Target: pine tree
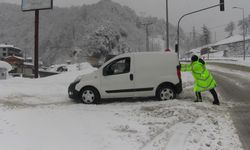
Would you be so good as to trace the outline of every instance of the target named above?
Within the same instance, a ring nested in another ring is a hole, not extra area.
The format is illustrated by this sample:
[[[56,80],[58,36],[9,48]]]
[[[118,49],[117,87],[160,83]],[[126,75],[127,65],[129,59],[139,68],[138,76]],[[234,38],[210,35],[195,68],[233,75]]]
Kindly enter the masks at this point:
[[[206,25],[203,25],[202,30],[202,34],[200,38],[201,42],[202,45],[206,45],[211,43],[211,33]]]

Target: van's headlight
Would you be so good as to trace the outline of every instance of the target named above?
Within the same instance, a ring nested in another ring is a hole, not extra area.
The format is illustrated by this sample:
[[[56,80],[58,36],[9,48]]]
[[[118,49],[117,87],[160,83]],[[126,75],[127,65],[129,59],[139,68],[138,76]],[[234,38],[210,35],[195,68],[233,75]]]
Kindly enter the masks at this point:
[[[76,82],[80,82],[81,78],[81,76],[79,76],[73,81]]]

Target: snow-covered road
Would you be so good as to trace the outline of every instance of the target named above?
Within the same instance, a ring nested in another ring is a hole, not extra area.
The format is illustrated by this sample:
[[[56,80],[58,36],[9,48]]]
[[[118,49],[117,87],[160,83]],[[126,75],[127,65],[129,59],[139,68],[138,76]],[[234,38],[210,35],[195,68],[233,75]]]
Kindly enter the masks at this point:
[[[4,81],[0,81],[0,146],[6,150],[66,150],[70,149],[79,150],[153,150],[163,149],[206,150],[216,149],[221,150],[227,149],[228,150],[241,150],[241,143],[231,120],[228,109],[232,106],[224,101],[221,106],[215,106],[211,104],[211,95],[204,93],[204,103],[193,103],[194,97],[192,90],[192,78],[190,74],[183,74],[184,87],[184,92],[179,96],[177,100],[162,102],[151,100],[139,100],[135,99],[127,101],[114,101],[98,105],[87,105],[74,103],[67,97],[67,87],[72,80],[79,74],[84,74],[94,70],[90,68],[85,68],[84,71],[62,74],[46,78],[34,80],[28,79],[11,79]]]
[[[244,67],[240,67],[229,65],[228,65],[220,64],[220,66],[224,68],[216,67],[215,67],[213,72],[217,80],[219,86],[218,88],[220,93],[226,101],[231,103],[233,106],[230,112],[238,132],[243,145],[243,148],[247,150],[250,149],[250,95],[250,68]]]

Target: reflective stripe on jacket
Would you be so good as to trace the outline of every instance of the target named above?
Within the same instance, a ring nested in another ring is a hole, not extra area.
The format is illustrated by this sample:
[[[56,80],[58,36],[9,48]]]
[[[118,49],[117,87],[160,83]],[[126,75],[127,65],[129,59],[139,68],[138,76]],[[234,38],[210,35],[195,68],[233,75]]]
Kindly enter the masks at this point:
[[[217,84],[212,75],[206,68],[207,67],[198,61],[196,61],[189,64],[181,64],[181,71],[185,72],[186,71],[191,71],[193,76],[195,80],[194,91],[196,92],[200,92],[209,90],[215,88]]]

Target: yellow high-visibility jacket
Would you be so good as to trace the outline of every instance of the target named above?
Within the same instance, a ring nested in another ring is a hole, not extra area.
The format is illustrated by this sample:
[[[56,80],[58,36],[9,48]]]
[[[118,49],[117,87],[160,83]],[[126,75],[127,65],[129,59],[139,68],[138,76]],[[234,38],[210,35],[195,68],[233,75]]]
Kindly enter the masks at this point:
[[[181,64],[181,71],[185,72],[187,71],[191,71],[193,76],[195,80],[194,91],[196,92],[200,92],[210,90],[216,87],[217,85],[217,84],[212,75],[206,68],[206,65],[201,63],[202,62],[196,61],[189,64]]]

